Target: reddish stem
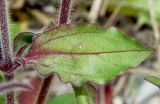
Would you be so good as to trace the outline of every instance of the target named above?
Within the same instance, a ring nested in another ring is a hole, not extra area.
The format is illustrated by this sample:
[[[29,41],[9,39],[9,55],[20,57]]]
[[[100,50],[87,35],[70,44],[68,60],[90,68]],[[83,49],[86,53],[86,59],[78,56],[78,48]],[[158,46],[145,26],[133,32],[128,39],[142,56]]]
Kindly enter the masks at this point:
[[[44,79],[42,83],[42,84],[39,94],[37,98],[36,104],[44,104],[45,102],[45,100],[49,91],[50,86],[52,82],[52,80],[54,76],[54,74],[52,74],[50,75],[45,78]]]
[[[1,58],[2,60],[1,66],[2,64],[6,67],[4,69],[4,66],[2,70],[6,72],[8,72],[10,69],[12,65],[11,49],[10,44],[9,29],[8,22],[9,18],[8,18],[9,16],[8,15],[7,0],[0,0],[0,24],[1,30],[0,28],[1,34],[1,42],[0,40],[1,44],[1,53],[0,57],[3,57]]]
[[[105,100],[106,104],[113,104],[113,101],[112,103],[113,99],[113,93],[112,86],[109,84],[105,86]]]
[[[97,93],[96,100],[96,104],[113,104],[112,100],[113,98],[111,85],[110,84],[108,85],[101,85],[97,86]]]
[[[12,91],[8,92],[7,91],[6,100],[7,100],[7,104],[14,104],[14,92]],[[6,81],[11,81],[14,77],[14,75],[12,74],[8,75],[10,74],[5,74],[4,76]]]
[[[5,72],[7,73],[11,72],[9,71],[12,70],[12,58],[10,41],[9,32],[9,21],[8,23],[9,18],[8,13],[7,0],[0,0],[0,62],[1,60],[0,65],[0,69]],[[7,104],[14,104],[14,95],[13,91],[7,92],[7,96],[6,94],[7,100]],[[8,75],[8,74],[3,75],[5,76],[5,80],[7,81],[11,81],[13,78],[14,77],[13,74]]]
[[[67,24],[69,21],[70,10],[71,4],[71,0],[62,0],[61,6],[61,10],[59,18],[59,25],[63,24]]]

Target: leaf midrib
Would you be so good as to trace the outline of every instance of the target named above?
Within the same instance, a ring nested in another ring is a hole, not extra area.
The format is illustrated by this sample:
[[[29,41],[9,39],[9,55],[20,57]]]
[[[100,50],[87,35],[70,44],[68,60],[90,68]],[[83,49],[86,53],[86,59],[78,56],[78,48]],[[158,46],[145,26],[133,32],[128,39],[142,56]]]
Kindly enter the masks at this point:
[[[60,52],[62,51],[56,52],[51,52],[51,54],[56,55],[56,54],[59,55],[97,55],[101,54],[114,53],[119,53],[132,52],[145,52],[143,51],[149,52],[149,50],[126,50],[122,51],[115,51],[101,52]]]
[[[136,52],[151,52],[148,50],[138,50],[134,49],[136,50],[129,50],[119,51],[115,51],[101,52],[89,52],[87,53],[83,52],[79,53],[73,52],[60,52],[62,51],[54,52],[50,52],[46,51],[46,52],[43,51],[44,54],[35,53],[31,53],[35,55],[33,56],[26,56],[26,58],[30,60],[31,59],[37,59],[38,57],[38,59],[44,56],[46,56],[47,53],[47,55],[51,55],[56,56],[54,55],[60,56],[58,55],[66,56],[64,55],[69,56],[79,56],[77,55],[82,56],[88,56],[93,55],[97,56],[95,55],[106,54],[111,54],[122,53],[133,52],[131,53]]]

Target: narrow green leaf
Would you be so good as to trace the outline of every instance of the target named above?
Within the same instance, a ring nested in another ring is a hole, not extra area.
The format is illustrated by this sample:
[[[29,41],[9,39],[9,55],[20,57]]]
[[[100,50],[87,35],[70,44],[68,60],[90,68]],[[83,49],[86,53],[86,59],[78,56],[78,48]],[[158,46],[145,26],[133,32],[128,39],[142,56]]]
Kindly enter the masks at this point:
[[[144,79],[146,80],[160,88],[160,77],[153,76],[149,76]]]
[[[46,74],[53,72],[57,72],[61,77],[65,81],[70,81],[75,83],[79,85],[88,81],[92,81],[99,84],[104,84],[111,80],[118,75],[124,73],[125,69],[131,67],[135,67],[139,64],[150,54],[150,50],[141,45],[134,40],[131,39],[124,34],[113,27],[109,28],[99,28],[94,25],[89,24],[85,25],[64,25],[45,32],[36,37],[28,53],[25,58],[26,61],[34,61],[37,68],[41,73]]]

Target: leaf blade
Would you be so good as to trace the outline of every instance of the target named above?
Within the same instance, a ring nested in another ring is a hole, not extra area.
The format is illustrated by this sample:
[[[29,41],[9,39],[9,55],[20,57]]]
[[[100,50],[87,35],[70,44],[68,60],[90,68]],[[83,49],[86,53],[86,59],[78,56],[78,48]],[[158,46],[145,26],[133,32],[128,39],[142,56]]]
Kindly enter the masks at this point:
[[[37,61],[36,67],[43,73],[57,72],[61,76],[64,81],[71,81],[77,84],[81,84],[87,81],[92,81],[96,83],[103,84],[114,78],[115,76],[120,74],[124,72],[128,67],[136,67],[142,61],[150,54],[150,50],[141,45],[137,42],[128,38],[125,34],[112,27],[107,29],[97,27],[94,25],[87,24],[89,25],[65,25],[57,27],[52,30],[45,32],[40,35],[36,37],[28,53],[25,58],[28,62],[32,60]],[[132,59],[132,63],[131,60],[129,60]]]

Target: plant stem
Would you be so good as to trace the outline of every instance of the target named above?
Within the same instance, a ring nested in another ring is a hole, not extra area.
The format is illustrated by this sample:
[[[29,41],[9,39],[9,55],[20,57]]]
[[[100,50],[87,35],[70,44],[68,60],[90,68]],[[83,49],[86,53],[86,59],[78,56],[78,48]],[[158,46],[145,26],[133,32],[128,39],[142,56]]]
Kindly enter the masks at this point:
[[[13,91],[9,91],[8,93],[7,91],[6,100],[7,100],[7,104],[14,104],[14,92]],[[5,74],[4,76],[6,81],[11,81],[14,77],[14,75],[12,74]]]
[[[105,95],[104,90],[105,86],[103,85],[98,85],[97,88],[96,103],[97,104],[105,104],[105,97],[104,99]]]
[[[87,92],[85,90],[83,86],[79,87],[77,87],[73,86],[73,88],[75,93],[76,103],[79,104],[89,104]]]
[[[7,73],[9,73],[12,68],[12,53],[11,53],[12,51],[11,50],[9,30],[9,21],[8,23],[9,18],[8,13],[7,0],[0,0],[0,40],[1,38],[0,43],[1,41],[0,46],[0,59],[1,63],[0,64],[1,70]],[[9,91],[11,92],[7,92],[6,96],[7,102],[7,104],[14,104],[14,95],[13,91]],[[13,78],[14,77],[13,74],[4,74],[5,80],[7,81],[11,81]]]
[[[44,79],[42,83],[42,87],[41,88],[37,99],[36,104],[44,104],[46,98],[49,91],[50,86],[52,82],[52,80],[54,76],[54,74],[52,74],[50,75],[45,78]]]
[[[2,69],[6,72],[8,72],[10,69],[12,65],[11,49],[10,41],[9,32],[9,28],[8,23],[9,25],[8,20],[9,20],[8,16],[9,18],[8,14],[7,1],[8,0],[0,0],[0,21],[1,31],[0,29],[1,33],[1,50],[0,48],[1,52],[1,55],[0,55],[2,58],[2,63],[5,67],[5,69]]]
[[[42,84],[42,88],[41,86],[40,92],[36,101],[37,103],[35,104],[44,104],[46,98],[50,87],[51,85],[52,80],[54,76],[54,74],[52,74],[50,75],[45,78],[44,79],[43,83]],[[62,0],[61,7],[61,9],[59,17],[58,25],[70,23],[69,22],[70,9],[71,5],[71,0]]]
[[[113,104],[112,101],[112,89],[110,84],[106,85],[99,85],[97,88],[97,98],[96,101],[97,99],[96,103],[99,104]]]
[[[112,100],[113,102],[113,92],[111,84],[109,84],[105,86],[105,101],[106,103],[104,104],[113,104]]]
[[[92,84],[88,83],[85,84],[79,87],[73,86],[74,91],[76,100],[76,104],[95,104],[96,100],[95,101],[96,95],[96,90]]]
[[[2,66],[3,54],[2,56],[3,52],[2,54],[2,49],[1,38],[1,34],[0,37],[0,69]],[[0,32],[1,32],[1,31],[0,30]]]
[[[70,9],[71,5],[71,0],[62,0],[61,6],[61,10],[59,18],[59,25],[64,24],[70,23],[69,22]]]

